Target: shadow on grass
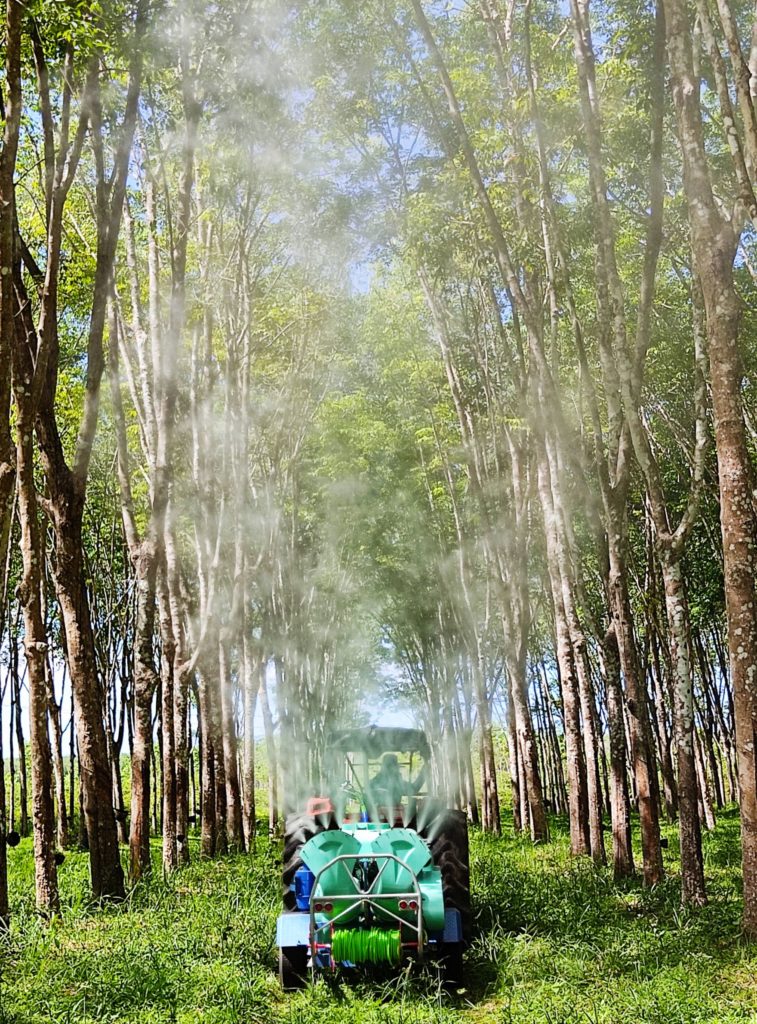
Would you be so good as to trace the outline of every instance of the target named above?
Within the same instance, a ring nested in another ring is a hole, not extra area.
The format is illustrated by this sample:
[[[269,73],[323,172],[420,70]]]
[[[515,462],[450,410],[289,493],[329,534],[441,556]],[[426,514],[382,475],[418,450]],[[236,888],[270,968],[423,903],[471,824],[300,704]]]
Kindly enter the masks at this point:
[[[720,816],[716,833],[704,837],[710,905],[697,912],[681,910],[675,825],[664,828],[671,841],[665,853],[667,881],[645,890],[637,877],[615,884],[610,868],[597,870],[587,860],[570,858],[567,821],[551,819],[552,842],[538,847],[507,830],[502,839],[471,832],[472,899],[477,927],[465,960],[465,990],[445,993],[433,969],[383,973],[367,970],[348,977],[325,975],[302,995],[281,996],[275,974],[275,921],[280,903],[280,846],[261,841],[256,854],[194,863],[165,879],[156,864],[152,877],[138,884],[122,907],[93,910],[86,902],[87,858],[72,853],[61,870],[64,912],[53,928],[42,927],[33,910],[33,865],[30,848],[14,865],[14,919],[9,944],[0,951],[0,1017],[18,1024],[91,1024],[93,1018],[131,1024],[208,1019],[215,1024],[346,1022],[377,1024],[447,1024],[454,1021],[583,1024],[590,1021],[659,1024],[745,1020],[739,1005],[720,1016],[734,977],[748,977],[756,961],[739,940],[740,870],[738,814],[729,809]]]
[[[570,858],[568,821],[557,817],[551,820],[552,842],[539,848],[512,833],[503,840],[477,833],[472,838],[472,883],[476,933],[469,956],[472,999],[481,999],[503,980],[503,961],[523,955],[528,947],[541,953],[542,966],[536,965],[537,953],[532,956],[531,972],[564,970],[590,974],[595,964],[602,963],[610,975],[649,979],[662,971],[690,966],[693,957],[725,966],[739,962],[745,949],[740,934],[740,859],[738,811],[727,809],[720,817],[716,832],[705,837],[705,858],[710,901],[706,907],[695,910],[681,907],[677,842],[670,841],[665,852],[666,879],[656,887],[644,888],[639,877],[614,882],[611,867],[597,869],[586,859]],[[665,829],[673,839],[675,825]]]

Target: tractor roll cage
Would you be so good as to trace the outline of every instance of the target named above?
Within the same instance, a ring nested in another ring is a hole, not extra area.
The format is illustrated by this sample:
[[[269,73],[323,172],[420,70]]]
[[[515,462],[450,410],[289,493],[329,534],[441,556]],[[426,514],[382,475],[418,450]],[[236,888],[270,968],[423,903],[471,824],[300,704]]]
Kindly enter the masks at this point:
[[[363,909],[373,907],[397,921],[399,925],[411,928],[417,934],[417,952],[419,960],[423,960],[423,924],[422,895],[417,875],[400,857],[393,853],[366,852],[365,854],[341,854],[333,858],[320,868],[315,876],[309,902],[309,942],[314,964],[320,948],[331,945],[317,941],[318,933],[326,929],[332,929],[335,923],[360,904]],[[350,877],[355,887],[355,893],[341,894],[315,897],[320,877],[338,862],[380,861],[384,862],[366,890],[361,890],[356,879],[351,872]],[[397,862],[410,874],[414,888],[408,892],[385,894],[376,893],[374,889],[389,861]],[[398,901],[403,899],[408,900],[416,899],[417,904],[416,923],[407,921],[381,902],[389,900]],[[315,899],[319,902],[344,902],[348,904],[334,917],[319,925],[315,921]]]
[[[361,752],[366,753],[372,758],[379,758],[383,753],[401,751],[409,753],[418,753],[428,762],[430,755],[430,747],[425,733],[421,730],[409,728],[373,725],[367,728],[353,728],[333,732],[328,739],[328,749],[342,753],[352,753]]]

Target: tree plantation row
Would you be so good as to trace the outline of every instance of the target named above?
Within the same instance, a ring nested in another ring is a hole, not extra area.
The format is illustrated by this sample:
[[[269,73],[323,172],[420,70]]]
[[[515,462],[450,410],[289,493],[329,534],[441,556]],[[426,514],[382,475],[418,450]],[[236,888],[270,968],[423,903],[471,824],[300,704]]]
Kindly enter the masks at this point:
[[[265,746],[269,825],[318,788],[329,730],[389,706],[410,709],[432,741],[434,787],[494,833],[507,805],[517,828],[547,843],[551,811],[568,815],[572,853],[654,885],[663,878],[660,820],[679,821],[683,903],[706,902],[701,834],[726,802],[740,804],[746,934],[757,935],[757,633],[754,463],[757,263],[757,22],[742,0],[570,1],[319,0],[127,0],[69,5],[7,0],[4,8],[0,217],[0,920],[9,921],[7,838],[32,828],[39,909],[58,909],[57,854],[78,824],[96,899],[125,895],[120,845],[127,843],[130,881],[150,870],[150,831],[159,826],[166,872],[190,860],[253,847],[256,827],[256,738]],[[635,864],[631,823],[641,833],[641,863]],[[506,765],[496,741],[505,725]]]

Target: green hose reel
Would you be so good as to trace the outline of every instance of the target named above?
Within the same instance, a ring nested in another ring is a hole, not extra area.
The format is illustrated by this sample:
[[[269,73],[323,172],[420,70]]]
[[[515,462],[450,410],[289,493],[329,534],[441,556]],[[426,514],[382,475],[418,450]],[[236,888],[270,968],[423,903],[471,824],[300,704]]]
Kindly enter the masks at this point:
[[[397,964],[401,959],[401,937],[399,929],[385,929],[373,928],[368,930],[354,929],[335,929],[332,936],[331,954],[334,961],[343,963],[347,962],[355,964]]]

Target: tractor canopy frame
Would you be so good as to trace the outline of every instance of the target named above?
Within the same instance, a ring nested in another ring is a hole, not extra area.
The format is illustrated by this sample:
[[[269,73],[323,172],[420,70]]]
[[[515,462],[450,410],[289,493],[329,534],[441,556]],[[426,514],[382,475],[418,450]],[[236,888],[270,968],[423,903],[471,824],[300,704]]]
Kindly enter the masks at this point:
[[[365,752],[372,760],[380,758],[383,753],[394,751],[401,751],[409,753],[419,753],[425,760],[429,760],[430,750],[425,733],[421,730],[399,727],[386,727],[372,726],[368,728],[358,728],[336,731],[329,738],[328,746],[332,750],[344,753],[357,752]]]

